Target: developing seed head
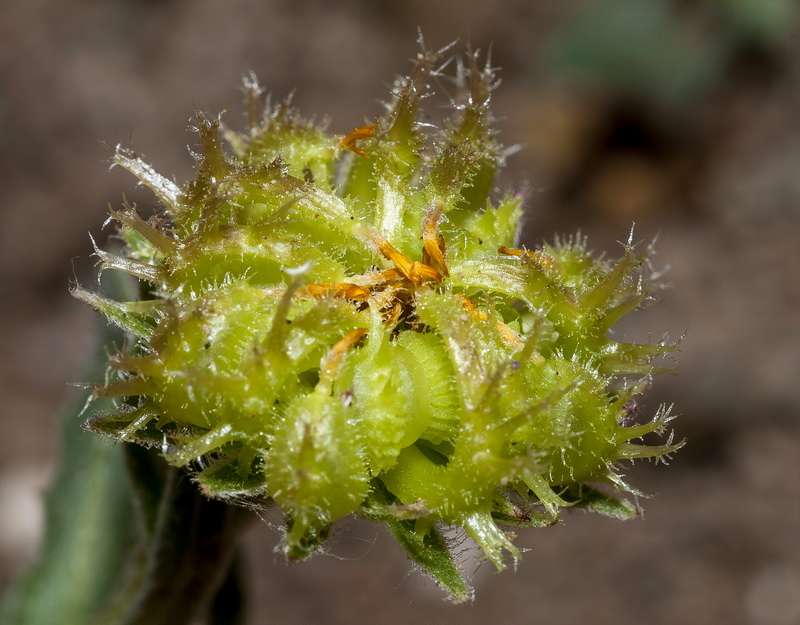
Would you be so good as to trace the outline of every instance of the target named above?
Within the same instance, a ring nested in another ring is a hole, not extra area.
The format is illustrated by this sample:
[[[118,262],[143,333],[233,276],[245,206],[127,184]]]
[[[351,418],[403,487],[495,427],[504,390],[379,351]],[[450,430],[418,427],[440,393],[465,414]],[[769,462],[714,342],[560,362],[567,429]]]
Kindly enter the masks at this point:
[[[652,362],[676,346],[620,343],[609,338],[609,328],[648,299],[647,254],[628,241],[618,262],[594,259],[579,237],[534,250],[515,247],[521,199],[512,193],[493,201],[488,195],[504,154],[494,137],[489,102],[496,80],[494,70],[472,53],[455,63],[453,117],[438,129],[415,121],[430,79],[445,80],[438,53],[422,49],[409,76],[399,81],[382,116],[340,138],[303,119],[286,103],[256,108],[261,90],[251,78],[246,83],[250,125],[240,134],[199,113],[195,121],[200,143],[196,179],[180,187],[157,173],[139,157],[119,148],[112,159],[150,188],[163,206],[157,222],[143,220],[130,205],[111,212],[128,244],[122,257],[98,250],[101,266],[139,277],[150,296],[139,302],[115,302],[80,289],[75,293],[137,337],[134,349],[111,358],[112,380],[95,388],[95,395],[128,398],[115,413],[94,417],[86,426],[124,441],[165,445],[167,460],[190,469],[206,495],[232,501],[273,499],[284,508],[287,526],[281,549],[293,559],[316,552],[334,521],[355,512],[385,523],[414,560],[458,600],[470,596],[468,583],[454,563],[442,526],[462,526],[499,570],[519,554],[502,526],[537,527],[554,523],[562,507],[581,506],[619,517],[635,516],[637,507],[589,484],[632,492],[615,470],[620,460],[665,456],[680,445],[642,445],[644,434],[662,432],[670,414],[662,409],[648,423],[632,420],[630,407],[657,369]]]

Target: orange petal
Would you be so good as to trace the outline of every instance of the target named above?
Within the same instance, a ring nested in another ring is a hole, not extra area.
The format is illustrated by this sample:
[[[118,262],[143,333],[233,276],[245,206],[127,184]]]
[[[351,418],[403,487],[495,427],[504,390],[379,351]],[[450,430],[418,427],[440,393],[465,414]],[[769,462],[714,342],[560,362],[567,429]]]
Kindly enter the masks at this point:
[[[438,232],[438,227],[442,214],[442,206],[438,204],[435,208],[427,212],[422,221],[422,233],[424,249],[423,254],[423,262],[433,265],[427,260],[426,255],[432,259],[438,267],[444,276],[449,276],[449,274],[444,256],[445,248],[444,238]]]
[[[350,332],[336,343],[329,351],[322,364],[320,374],[320,383],[328,386],[332,385],[334,378],[338,372],[343,357],[347,350],[351,347],[367,334],[369,330],[365,328],[359,328]]]

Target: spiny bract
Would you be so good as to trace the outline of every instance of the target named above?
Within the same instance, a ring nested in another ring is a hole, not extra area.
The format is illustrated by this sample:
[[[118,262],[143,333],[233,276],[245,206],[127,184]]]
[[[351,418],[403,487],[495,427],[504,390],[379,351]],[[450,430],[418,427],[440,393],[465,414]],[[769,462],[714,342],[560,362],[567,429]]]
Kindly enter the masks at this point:
[[[119,148],[112,158],[156,193],[164,214],[145,222],[130,205],[112,213],[127,244],[123,257],[97,250],[103,269],[121,270],[142,280],[148,299],[119,303],[79,289],[76,294],[137,337],[136,346],[111,358],[112,380],[95,388],[95,395],[121,398],[117,413],[93,418],[86,426],[122,440],[162,446],[170,463],[189,467],[206,494],[238,503],[269,498],[281,504],[287,519],[282,549],[291,558],[303,558],[320,548],[333,521],[355,512],[385,523],[413,559],[457,600],[471,592],[441,532],[446,526],[462,526],[499,570],[504,566],[503,551],[519,556],[503,526],[546,526],[556,521],[560,507],[581,506],[619,517],[634,516],[638,508],[586,484],[601,483],[632,493],[614,470],[618,460],[665,456],[678,445],[648,446],[631,442],[663,427],[669,416],[663,409],[647,424],[631,423],[633,400],[656,370],[650,363],[675,345],[618,343],[606,336],[614,323],[647,300],[646,259],[629,241],[616,263],[593,259],[580,238],[534,250],[516,249],[521,197],[509,194],[493,204],[488,195],[505,154],[494,138],[489,102],[496,77],[473,53],[455,62],[453,117],[439,129],[415,120],[429,80],[448,81],[435,66],[439,54],[421,50],[409,77],[398,81],[383,116],[343,137],[333,137],[285,104],[260,108],[260,87],[252,80],[245,81],[250,128],[238,134],[199,113],[196,121],[201,147],[195,180],[181,187],[160,175],[136,155]],[[231,148],[223,151],[220,132]]]

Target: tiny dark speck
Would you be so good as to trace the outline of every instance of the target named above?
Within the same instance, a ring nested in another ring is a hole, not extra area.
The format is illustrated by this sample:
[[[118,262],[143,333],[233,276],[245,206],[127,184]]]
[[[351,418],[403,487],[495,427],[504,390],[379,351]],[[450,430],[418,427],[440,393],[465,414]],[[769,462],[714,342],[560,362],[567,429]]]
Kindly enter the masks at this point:
[[[483,240],[480,238],[478,238],[478,244],[481,245],[483,244]]]
[[[351,405],[355,395],[353,389],[351,388],[342,392],[340,396],[340,400],[343,406],[343,407],[347,408]]]
[[[516,371],[520,369],[521,365],[520,361],[516,360],[511,361],[511,366],[512,370]]]
[[[211,345],[210,341],[209,343],[208,341],[206,344],[205,342],[204,349],[209,349]]]
[[[287,324],[291,324],[292,322],[292,320],[290,319],[286,319],[285,322]]]

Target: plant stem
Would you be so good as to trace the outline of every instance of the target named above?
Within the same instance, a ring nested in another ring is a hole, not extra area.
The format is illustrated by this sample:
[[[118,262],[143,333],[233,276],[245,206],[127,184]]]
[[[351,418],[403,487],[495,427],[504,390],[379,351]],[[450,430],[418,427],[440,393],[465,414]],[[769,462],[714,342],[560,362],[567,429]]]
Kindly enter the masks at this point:
[[[148,514],[149,509],[142,497],[152,496],[152,489],[133,488],[138,494],[143,523],[143,550],[132,564],[133,571],[114,608],[101,623],[111,625],[185,625],[206,614],[222,586],[228,596],[240,596],[240,592],[230,586],[239,582],[230,573],[238,538],[255,517],[249,510],[204,497],[184,471],[173,467],[165,467],[162,488],[155,515]],[[235,610],[228,610],[229,616],[241,609],[240,600]],[[130,455],[140,457],[143,450],[138,449]],[[132,464],[141,464],[142,458],[136,458]],[[157,458],[155,452],[148,452],[152,458]]]

